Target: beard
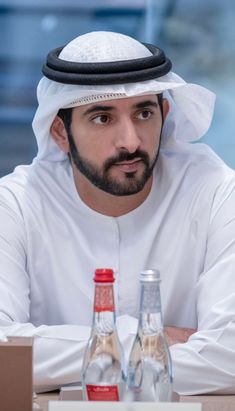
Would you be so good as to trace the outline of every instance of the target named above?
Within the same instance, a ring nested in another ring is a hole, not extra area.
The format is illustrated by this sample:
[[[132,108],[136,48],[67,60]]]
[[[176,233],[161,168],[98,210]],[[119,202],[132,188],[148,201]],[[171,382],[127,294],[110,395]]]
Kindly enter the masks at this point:
[[[151,162],[148,153],[142,150],[136,150],[133,154],[126,151],[121,151],[117,156],[107,159],[104,163],[102,169],[100,169],[85,158],[81,156],[75,144],[72,133],[69,130],[68,135],[70,150],[69,156],[76,167],[91,183],[100,189],[110,194],[117,196],[126,196],[135,194],[141,191],[150,177],[152,176],[154,166],[156,164],[159,152],[160,143],[157,152],[153,160]],[[141,161],[144,167],[141,175],[137,176],[137,172],[125,172],[122,180],[112,176],[111,171],[112,167],[121,162],[137,159]]]

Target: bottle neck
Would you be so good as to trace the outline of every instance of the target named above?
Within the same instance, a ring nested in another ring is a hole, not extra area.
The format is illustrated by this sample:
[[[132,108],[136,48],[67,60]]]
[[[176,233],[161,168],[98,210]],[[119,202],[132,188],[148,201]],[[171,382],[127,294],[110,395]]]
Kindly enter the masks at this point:
[[[97,334],[109,334],[113,332],[115,327],[115,322],[116,318],[115,313],[114,297],[113,286],[111,283],[96,283],[95,290],[94,306],[93,321],[93,331]]]
[[[141,288],[140,307],[139,324],[139,328],[143,334],[151,335],[162,331],[163,327],[162,323],[161,304],[160,289],[159,282],[141,282]]]

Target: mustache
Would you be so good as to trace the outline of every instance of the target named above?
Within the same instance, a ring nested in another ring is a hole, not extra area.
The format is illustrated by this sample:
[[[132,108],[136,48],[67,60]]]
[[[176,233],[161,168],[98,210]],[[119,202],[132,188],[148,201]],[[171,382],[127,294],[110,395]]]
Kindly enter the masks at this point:
[[[145,165],[149,166],[149,157],[148,153],[142,150],[137,150],[133,153],[130,153],[126,151],[122,151],[116,156],[110,158],[105,161],[104,166],[104,170],[105,172],[111,167],[117,163],[125,161],[129,161],[133,160],[137,158],[142,160],[143,161]]]

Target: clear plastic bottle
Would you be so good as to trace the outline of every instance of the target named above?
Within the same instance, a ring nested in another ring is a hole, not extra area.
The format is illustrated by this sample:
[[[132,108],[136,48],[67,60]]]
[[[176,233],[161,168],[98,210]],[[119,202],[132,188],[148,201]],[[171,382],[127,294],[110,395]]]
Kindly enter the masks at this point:
[[[84,399],[90,401],[121,401],[125,390],[126,381],[123,364],[123,357],[121,345],[117,333],[115,323],[115,311],[113,287],[114,278],[114,274],[112,269],[103,268],[105,269],[96,269],[94,278],[95,284],[94,310],[93,317],[93,323],[90,338],[85,352],[82,371],[83,389]]]
[[[160,274],[158,270],[147,270],[140,273],[141,292],[139,320],[137,334],[131,352],[128,365],[127,376],[128,396],[130,400],[137,401],[143,401],[147,402],[152,401],[160,402],[171,401],[172,391],[172,367],[170,354],[163,330],[161,309],[160,286]]]

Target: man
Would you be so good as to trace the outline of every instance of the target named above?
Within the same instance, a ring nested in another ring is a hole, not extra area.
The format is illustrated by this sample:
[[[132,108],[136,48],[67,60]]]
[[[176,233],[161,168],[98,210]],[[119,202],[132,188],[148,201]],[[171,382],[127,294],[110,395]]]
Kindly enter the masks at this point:
[[[64,47],[51,52],[43,69],[44,75],[38,86],[39,106],[34,119],[33,126],[38,144],[38,154],[31,166],[18,166],[12,174],[1,179],[0,188],[0,325],[4,334],[34,336],[34,384],[37,391],[49,390],[65,384],[79,381],[83,354],[90,332],[94,286],[93,275],[96,267],[112,267],[116,273],[116,302],[118,314],[118,329],[127,357],[136,331],[138,313],[139,271],[149,268],[159,268],[161,272],[163,316],[167,334],[170,341],[174,372],[174,390],[182,394],[194,394],[210,392],[234,392],[234,370],[235,294],[234,290],[235,244],[235,174],[206,145],[192,144],[208,130],[213,113],[214,95],[202,87],[186,83],[171,71],[171,63],[159,48],[142,44],[131,38],[117,33],[95,32],[78,37]]]

